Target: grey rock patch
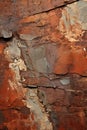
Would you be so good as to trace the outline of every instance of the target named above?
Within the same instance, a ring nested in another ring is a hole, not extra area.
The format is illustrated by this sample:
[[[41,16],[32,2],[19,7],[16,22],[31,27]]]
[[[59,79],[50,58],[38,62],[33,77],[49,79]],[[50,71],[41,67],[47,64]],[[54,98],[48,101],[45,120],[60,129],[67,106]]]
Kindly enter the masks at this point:
[[[29,34],[20,34],[20,38],[27,41],[31,41],[35,38],[37,37],[37,36]]]
[[[1,32],[1,36],[4,38],[11,38],[12,36],[12,32],[10,31],[2,30]]]
[[[33,66],[38,72],[47,73],[49,70],[49,65],[46,58],[45,53],[45,47],[43,46],[41,46],[37,48],[30,48],[30,54],[29,55],[32,61]]]
[[[70,78],[69,77],[65,77],[61,79],[60,78],[60,83],[63,85],[69,85],[70,83]]]

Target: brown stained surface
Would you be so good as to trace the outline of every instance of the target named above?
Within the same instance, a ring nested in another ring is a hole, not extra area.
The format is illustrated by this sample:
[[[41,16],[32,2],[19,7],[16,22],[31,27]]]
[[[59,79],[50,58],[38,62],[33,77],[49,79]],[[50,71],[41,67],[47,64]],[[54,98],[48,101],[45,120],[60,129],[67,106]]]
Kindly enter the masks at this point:
[[[14,0],[1,0],[0,3],[0,130],[87,130],[87,66],[87,18],[86,14],[87,10],[87,0],[82,0],[80,1],[74,0]]]
[[[55,7],[59,7],[63,5],[65,5],[69,3],[75,2],[77,0],[60,0],[62,1],[58,0],[59,1],[53,0],[55,1],[47,0],[49,1],[43,0],[33,0],[35,1],[31,0],[20,0],[22,1],[17,0],[19,1],[13,0],[2,1],[4,0],[0,1],[0,3],[1,9],[0,7],[1,16],[5,15],[5,16],[9,15],[7,16],[13,17],[11,16],[18,18],[21,16],[31,15],[46,11],[51,10],[49,9],[54,9]]]

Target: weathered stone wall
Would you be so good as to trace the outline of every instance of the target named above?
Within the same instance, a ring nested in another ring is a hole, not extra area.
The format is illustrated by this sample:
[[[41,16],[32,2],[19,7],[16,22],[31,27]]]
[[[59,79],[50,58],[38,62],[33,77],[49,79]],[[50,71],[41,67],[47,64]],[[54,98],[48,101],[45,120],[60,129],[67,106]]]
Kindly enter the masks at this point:
[[[87,66],[87,0],[1,0],[0,3],[0,130],[87,130]]]

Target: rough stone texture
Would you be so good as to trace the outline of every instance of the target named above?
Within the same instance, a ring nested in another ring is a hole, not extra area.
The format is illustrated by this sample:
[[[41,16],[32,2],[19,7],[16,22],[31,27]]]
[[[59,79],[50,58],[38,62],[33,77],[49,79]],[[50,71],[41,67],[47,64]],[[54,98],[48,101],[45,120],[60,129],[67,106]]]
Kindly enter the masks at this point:
[[[23,0],[1,0],[0,3],[0,130],[87,130],[87,67],[87,4],[87,0]]]

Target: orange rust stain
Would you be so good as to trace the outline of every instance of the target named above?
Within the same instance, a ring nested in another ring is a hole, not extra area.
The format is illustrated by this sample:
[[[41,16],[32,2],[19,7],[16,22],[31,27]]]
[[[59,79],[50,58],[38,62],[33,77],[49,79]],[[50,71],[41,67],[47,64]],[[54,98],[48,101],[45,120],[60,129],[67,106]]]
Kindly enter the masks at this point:
[[[87,62],[86,51],[85,54],[83,49],[79,49],[73,48],[75,49],[64,48],[60,48],[60,50],[58,52],[59,57],[55,65],[54,72],[57,74],[63,74],[70,73],[74,73],[82,75],[87,75]]]
[[[17,94],[17,90],[15,89],[16,88],[12,89],[9,83],[9,80],[13,81],[14,79],[14,73],[9,67],[9,63],[5,57],[4,52],[4,48],[7,46],[4,44],[0,43],[0,108],[6,107],[10,105],[18,98],[20,98],[18,92]]]
[[[5,130],[3,129],[15,130],[13,129],[23,130],[21,129],[26,130],[37,130],[36,125],[36,123],[34,121],[34,116],[32,112],[32,115],[31,116],[30,114],[29,108],[25,107],[25,105],[23,101],[22,101],[24,97],[23,96],[21,93],[20,95],[21,91],[17,91],[17,90],[19,86],[16,86],[16,88],[10,86],[9,81],[9,80],[13,82],[14,81],[14,77],[15,75],[13,71],[9,68],[9,63],[5,57],[4,53],[4,49],[6,46],[5,44],[1,44],[0,42],[0,118],[1,116],[0,120],[1,124],[0,122],[0,129]],[[31,120],[30,118],[32,116]]]

